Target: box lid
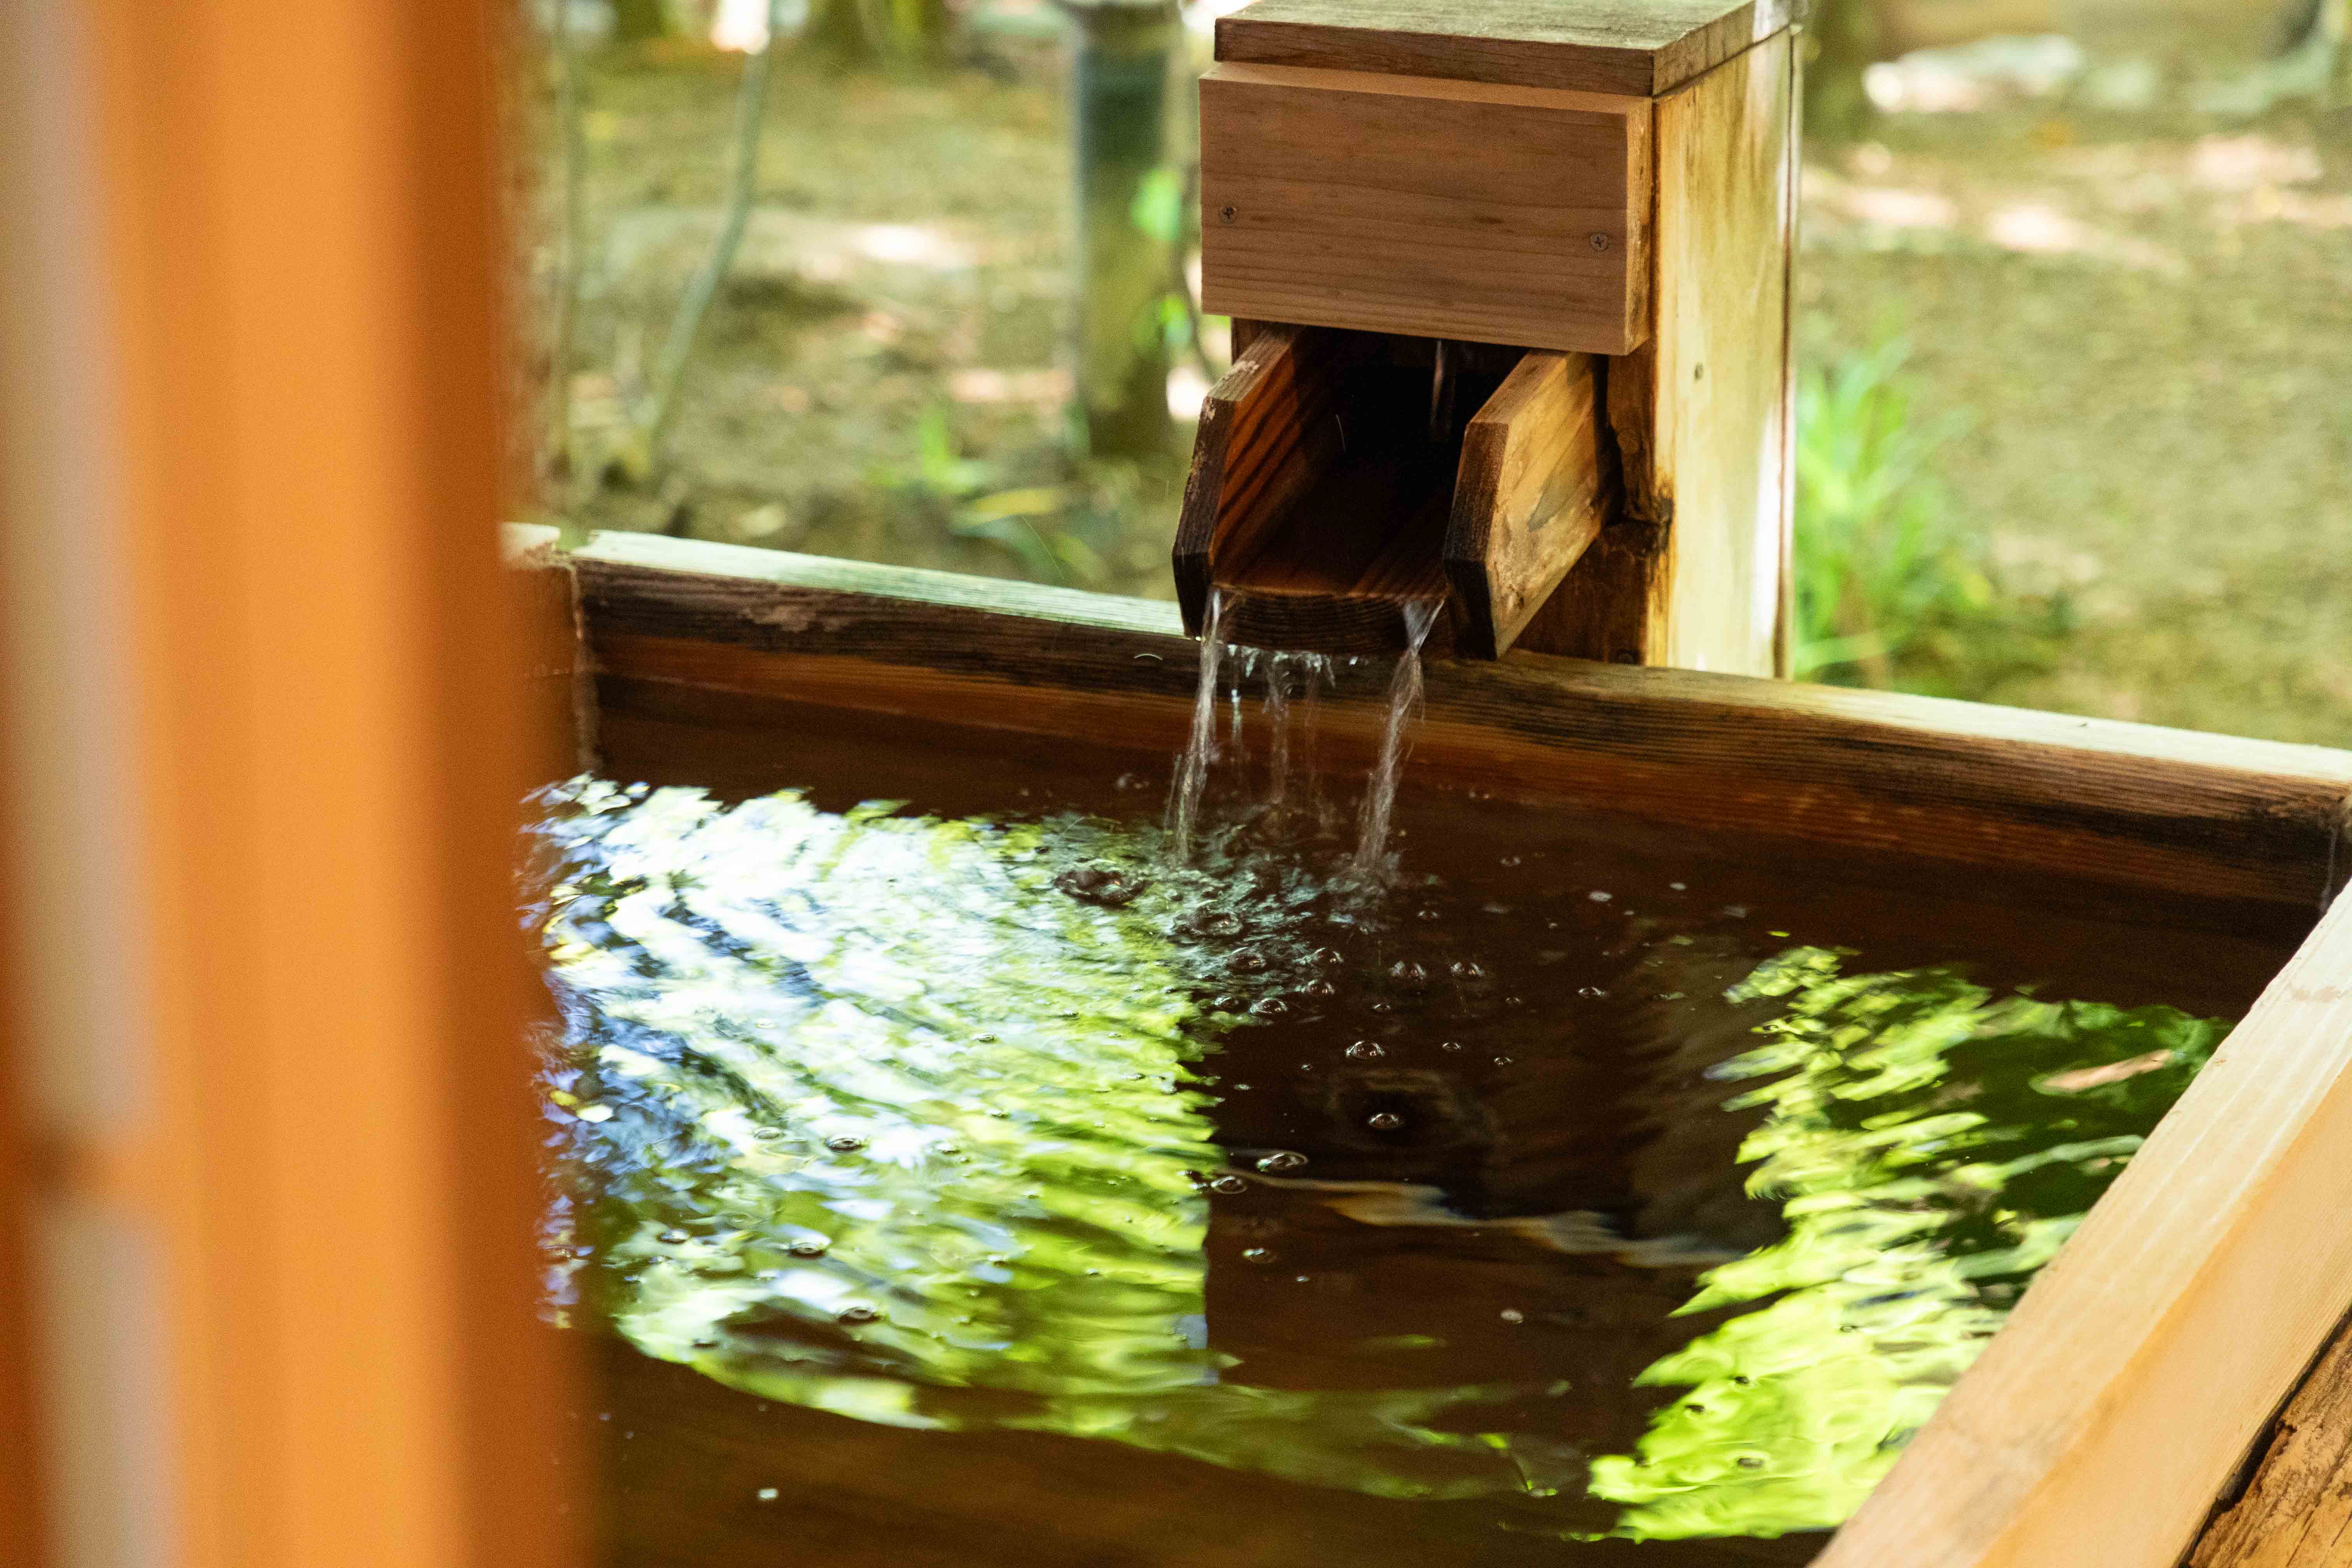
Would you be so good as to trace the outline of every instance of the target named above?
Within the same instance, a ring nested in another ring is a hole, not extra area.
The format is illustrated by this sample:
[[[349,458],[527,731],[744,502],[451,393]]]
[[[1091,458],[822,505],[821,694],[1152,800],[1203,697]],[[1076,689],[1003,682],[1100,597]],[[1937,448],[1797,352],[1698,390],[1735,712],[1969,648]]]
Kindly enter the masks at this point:
[[[1221,61],[1317,68],[1651,97],[1668,92],[1790,25],[1797,0],[1259,0],[1217,23],[1216,55]]]

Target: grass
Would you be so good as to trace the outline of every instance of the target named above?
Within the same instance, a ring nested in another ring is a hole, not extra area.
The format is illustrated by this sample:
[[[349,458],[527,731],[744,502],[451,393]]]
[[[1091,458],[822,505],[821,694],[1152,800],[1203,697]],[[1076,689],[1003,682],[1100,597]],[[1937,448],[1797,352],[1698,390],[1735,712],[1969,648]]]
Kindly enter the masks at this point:
[[[2010,675],[2046,665],[2071,624],[2071,607],[2062,595],[2030,596],[2003,593],[1982,531],[1967,527],[1934,472],[1937,455],[1962,428],[1955,420],[1924,424],[1916,419],[1904,370],[1910,345],[1896,337],[1866,353],[1803,370],[1799,380],[1795,568],[1798,632],[1793,671],[1801,679],[1979,698]]]

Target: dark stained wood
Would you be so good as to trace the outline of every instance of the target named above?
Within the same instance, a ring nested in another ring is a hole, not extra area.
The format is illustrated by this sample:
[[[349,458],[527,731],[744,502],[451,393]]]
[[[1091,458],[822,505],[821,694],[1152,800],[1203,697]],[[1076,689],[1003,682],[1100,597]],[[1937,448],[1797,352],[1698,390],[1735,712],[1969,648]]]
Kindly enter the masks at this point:
[[[1204,403],[1172,552],[1173,574],[1188,627],[1197,636],[1206,625],[1213,560],[1253,555],[1295,499],[1328,471],[1345,448],[1338,417],[1341,369],[1371,356],[1373,342],[1356,334],[1255,322],[1245,347]]]
[[[1606,524],[1520,634],[1516,646],[1521,650],[1635,667],[1662,662],[1664,606],[1668,582],[1665,530],[1622,517]]]
[[[1216,43],[1218,59],[1648,96],[1666,92],[1790,25],[1795,9],[1788,0],[1260,0],[1218,23]]]
[[[1620,810],[1646,819],[1965,866],[2042,866],[2098,885],[2217,900],[2243,921],[2307,921],[2320,895],[2352,780],[2352,753],[1921,698],[1667,669],[1633,668],[1515,652],[1498,662],[1444,661],[1432,666],[1415,770],[1515,799]],[[611,674],[1046,735],[1087,735],[1106,744],[1179,748],[1190,722],[1198,654],[1172,605],[642,535],[604,534],[575,556],[596,668]],[[1329,702],[1320,718],[1332,760],[1375,752],[1384,715],[1372,706]]]
[[[1224,640],[1261,647],[1357,654],[1401,651],[1413,640],[1416,616],[1431,652],[1449,651],[1454,643],[1451,625],[1431,626],[1430,617],[1442,615],[1450,590],[1442,560],[1461,447],[1452,420],[1433,430],[1433,355],[1400,363],[1383,353],[1366,362],[1335,366],[1318,406],[1328,407],[1340,450],[1320,475],[1257,531],[1222,532],[1214,547],[1212,573],[1223,606],[1217,630]],[[1493,381],[1466,367],[1455,374],[1474,394],[1493,386]]]
[[[2352,1561],[2352,1320],[2346,1321],[2261,1445],[2256,1467],[2245,1492],[2210,1521],[2189,1560],[2189,1568],[2339,1568]]]
[[[1427,337],[1610,353],[1628,353],[1650,330],[1651,99],[1277,66],[1217,65],[1201,81],[1203,307],[1217,313]]]
[[[1445,548],[1446,569],[1458,609],[1463,652],[1493,658],[1509,648],[1602,530],[1603,477],[1594,364],[1587,354],[1528,353],[1466,428]]]

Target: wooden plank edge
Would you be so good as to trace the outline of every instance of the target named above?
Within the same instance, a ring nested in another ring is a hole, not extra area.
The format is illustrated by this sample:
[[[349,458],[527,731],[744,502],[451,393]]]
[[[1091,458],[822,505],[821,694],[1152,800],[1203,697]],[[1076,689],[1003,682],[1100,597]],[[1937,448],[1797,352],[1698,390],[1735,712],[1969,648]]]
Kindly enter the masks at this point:
[[[598,701],[587,649],[587,628],[578,580],[561,547],[561,531],[552,526],[509,523],[500,526],[500,550],[505,568],[524,583],[522,643],[531,699],[574,767],[593,769],[597,753]]]
[[[2173,1568],[2246,1448],[2352,1300],[2352,900],[2339,900],[2054,1259],[2039,1274],[2015,1313],[1815,1568],[2030,1568],[2096,1563],[2101,1568]]]
[[[1614,45],[1601,41],[1500,39],[1253,16],[1249,7],[1219,19],[1214,29],[1214,58],[1219,61],[1444,76],[1463,80],[1649,96],[1663,95],[1793,24],[1800,9],[1799,0],[1752,0],[1654,45]]]
[[[1602,805],[1730,829],[1886,849],[1958,865],[2046,863],[2110,885],[2314,909],[2352,784],[2352,753],[1930,699],[1515,654],[1496,664],[1434,663],[1419,764],[1519,800]],[[1080,710],[1094,718],[1139,703],[1129,730],[1175,721],[1189,705],[1195,657],[1171,605],[646,536],[603,536],[576,557],[601,668],[748,689],[830,691],[806,700],[870,707],[897,681],[911,715],[1047,734]],[[1373,703],[1328,703],[1324,721],[1336,745],[1378,723]],[[1083,621],[1060,613],[1086,600]]]

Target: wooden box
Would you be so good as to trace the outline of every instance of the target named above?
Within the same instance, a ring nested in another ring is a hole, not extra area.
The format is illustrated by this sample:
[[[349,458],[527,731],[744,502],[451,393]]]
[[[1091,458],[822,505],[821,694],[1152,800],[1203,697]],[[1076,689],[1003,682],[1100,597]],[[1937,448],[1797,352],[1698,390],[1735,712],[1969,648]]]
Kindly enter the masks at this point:
[[[2352,1294],[2352,899],[2313,925],[2351,868],[2352,753],[1904,696],[1517,653],[1496,663],[1436,663],[1412,763],[1415,773],[1565,810],[1612,810],[1665,828],[1727,829],[1823,856],[1895,856],[1927,868],[2050,875],[2078,897],[2126,900],[2172,929],[2308,939],[2074,1235],[1817,1568],[2173,1568],[2193,1546],[2195,1568],[2326,1568],[2352,1514],[2352,1339],[2304,1381]],[[643,535],[606,535],[562,563],[579,595],[581,731],[641,752],[665,736],[755,731],[799,703],[1172,752],[1190,725],[1197,656],[1173,605]],[[1373,704],[1332,702],[1322,717],[1327,762],[1371,753],[1384,716]],[[1024,1562],[1075,1561],[1041,1540]]]
[[[1648,5],[1574,0],[1502,0],[1487,5],[1395,6],[1370,0],[1263,0],[1219,24],[1217,65],[1202,80],[1203,302],[1208,310],[1248,319],[1612,355],[1631,354],[1652,335],[1652,242],[1657,173],[1654,103],[1787,26],[1785,6],[1692,0]]]

